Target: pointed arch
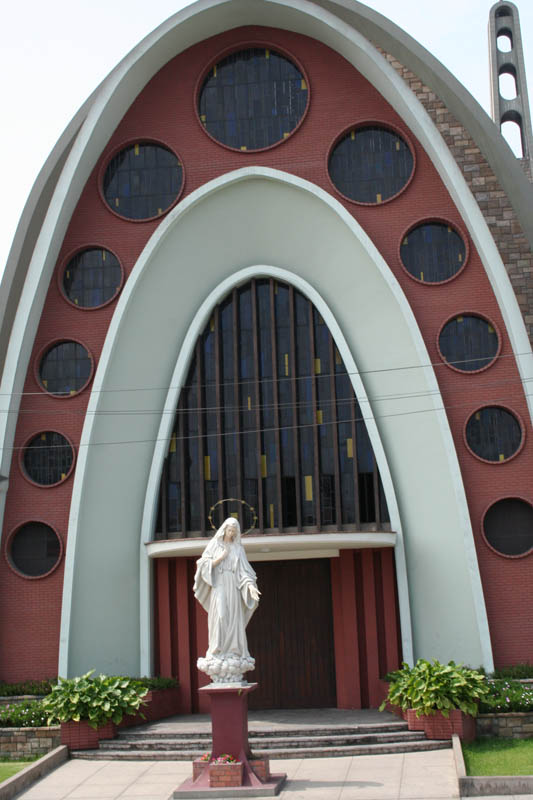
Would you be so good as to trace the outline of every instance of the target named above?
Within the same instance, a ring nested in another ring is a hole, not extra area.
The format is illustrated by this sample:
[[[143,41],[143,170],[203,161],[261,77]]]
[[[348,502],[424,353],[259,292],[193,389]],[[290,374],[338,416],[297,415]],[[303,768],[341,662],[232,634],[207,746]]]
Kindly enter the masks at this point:
[[[411,654],[409,595],[427,598],[413,606],[414,651],[449,658],[455,656],[488,666],[492,663],[487,622],[466,502],[455,451],[433,370],[414,317],[400,287],[368,236],[338,202],[314,185],[279,171],[255,167],[237,171],[215,180],[188,196],[161,224],[142,253],[118,303],[97,370],[83,432],[73,495],[65,573],[60,666],[61,674],[80,672],[96,651],[102,653],[101,669],[135,672],[146,669],[149,654],[148,553],[162,462],[169,441],[173,414],[197,338],[217,301],[236,285],[254,276],[274,275],[301,288],[319,310],[336,341],[362,408],[382,476],[393,528],[396,532],[397,564],[403,562],[404,532],[408,572],[398,573],[404,654]],[[405,416],[401,398],[407,392],[411,398],[411,414]],[[392,354],[406,369],[387,370]],[[120,582],[140,570],[140,582]],[[427,485],[423,477],[431,471],[437,478]],[[403,502],[398,509],[394,490]],[[137,532],[141,526],[140,556]]]

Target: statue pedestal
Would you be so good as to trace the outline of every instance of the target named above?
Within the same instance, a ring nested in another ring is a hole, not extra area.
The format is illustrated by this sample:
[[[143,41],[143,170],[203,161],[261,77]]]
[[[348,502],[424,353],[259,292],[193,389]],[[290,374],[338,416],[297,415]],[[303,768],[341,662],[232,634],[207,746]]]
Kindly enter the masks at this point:
[[[174,792],[171,798],[188,798],[256,796],[274,796],[279,793],[286,779],[286,774],[270,774],[269,770],[268,759],[254,760],[250,750],[248,739],[248,695],[257,687],[257,683],[240,683],[238,684],[211,684],[198,690],[210,697],[212,725],[212,745],[211,758],[216,758],[224,754],[233,755],[242,766],[242,769],[226,770],[227,774],[222,783],[217,777],[216,786],[210,775],[210,765],[207,761],[203,770],[198,774],[200,766],[197,761],[195,767],[196,779],[191,778],[182,783]]]

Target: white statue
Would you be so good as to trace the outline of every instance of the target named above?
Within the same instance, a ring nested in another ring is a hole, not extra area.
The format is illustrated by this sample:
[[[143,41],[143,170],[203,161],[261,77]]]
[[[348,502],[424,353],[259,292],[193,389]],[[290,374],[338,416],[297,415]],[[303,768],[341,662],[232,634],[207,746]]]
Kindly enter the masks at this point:
[[[197,563],[194,585],[194,595],[208,614],[209,645],[205,658],[198,658],[197,668],[208,675],[214,683],[237,683],[243,681],[243,673],[255,669],[255,660],[249,655],[245,629],[259,602],[260,593],[257,587],[256,575],[248,560],[241,542],[240,526],[236,519],[228,517],[209,542]]]

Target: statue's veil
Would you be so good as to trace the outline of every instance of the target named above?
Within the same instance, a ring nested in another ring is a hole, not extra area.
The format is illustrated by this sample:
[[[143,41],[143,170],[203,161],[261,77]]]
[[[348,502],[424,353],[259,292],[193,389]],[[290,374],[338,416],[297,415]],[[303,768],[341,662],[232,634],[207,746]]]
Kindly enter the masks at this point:
[[[203,555],[211,556],[215,551],[217,544],[221,544],[225,533],[226,527],[230,522],[236,526],[236,532],[234,540],[233,539],[235,545],[241,545],[241,531],[238,519],[230,517],[225,520],[211,539],[205,549]]]

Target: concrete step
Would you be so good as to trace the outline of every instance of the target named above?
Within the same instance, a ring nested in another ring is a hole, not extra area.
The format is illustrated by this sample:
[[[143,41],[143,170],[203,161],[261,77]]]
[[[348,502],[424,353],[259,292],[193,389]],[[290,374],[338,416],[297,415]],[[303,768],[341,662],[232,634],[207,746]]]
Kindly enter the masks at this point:
[[[302,727],[291,729],[278,728],[255,730],[249,729],[249,739],[269,738],[310,737],[321,737],[331,735],[345,735],[379,733],[398,733],[409,730],[406,722],[390,722],[386,723],[365,724],[343,727]],[[127,740],[156,740],[181,739],[205,741],[210,741],[212,734],[208,731],[202,732],[156,731],[139,729],[133,730],[128,730],[119,732],[119,738]]]
[[[403,732],[365,733],[367,734],[353,733],[342,735],[333,734],[322,736],[318,735],[310,736],[278,736],[269,738],[250,736],[249,742],[253,750],[290,749],[310,747],[331,747],[378,743],[385,743],[401,741],[415,741],[426,738],[422,732],[401,731]],[[158,739],[120,737],[114,740],[108,740],[100,742],[100,749],[109,750],[157,750],[162,749],[179,751],[183,750],[190,751],[194,748],[202,745],[203,749],[209,749],[211,745],[211,739],[199,740],[191,740],[190,738],[170,736]]]
[[[451,740],[410,740],[389,742],[342,746],[262,749],[256,747],[253,751],[254,757],[269,757],[270,759],[335,757],[425,751],[451,748]],[[71,758],[90,760],[102,760],[191,761],[203,754],[204,750],[198,749],[185,751],[167,750],[152,750],[148,749],[130,750],[114,749],[100,746],[97,750],[71,751]]]

